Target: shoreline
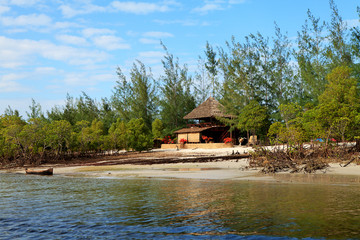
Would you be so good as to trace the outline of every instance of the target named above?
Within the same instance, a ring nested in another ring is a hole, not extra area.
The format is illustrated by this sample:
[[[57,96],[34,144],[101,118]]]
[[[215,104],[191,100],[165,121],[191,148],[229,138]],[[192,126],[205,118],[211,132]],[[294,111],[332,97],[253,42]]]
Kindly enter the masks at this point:
[[[38,168],[54,167],[54,175],[66,177],[83,177],[98,178],[121,179],[142,178],[165,179],[224,180],[258,181],[275,182],[295,182],[314,183],[318,182],[337,183],[360,183],[360,165],[351,164],[346,167],[341,167],[339,163],[329,163],[330,167],[323,171],[320,170],[313,174],[295,173],[291,173],[282,172],[274,174],[265,174],[259,173],[260,168],[254,169],[248,168],[248,164],[247,159],[225,160],[221,161],[201,162],[166,163],[156,164],[126,164],[126,162],[108,164],[100,157],[98,161],[87,164],[59,164],[52,164],[44,165]],[[153,159],[155,157],[170,157],[182,159],[187,159],[195,156],[222,156],[231,155],[233,152],[241,154],[247,153],[251,151],[251,147],[236,146],[232,148],[212,149],[195,149],[165,150],[157,149],[143,155],[144,161]],[[14,169],[0,170],[0,173],[12,173],[25,174],[24,168],[16,168]],[[128,160],[140,156],[137,153],[133,156],[129,156]]]

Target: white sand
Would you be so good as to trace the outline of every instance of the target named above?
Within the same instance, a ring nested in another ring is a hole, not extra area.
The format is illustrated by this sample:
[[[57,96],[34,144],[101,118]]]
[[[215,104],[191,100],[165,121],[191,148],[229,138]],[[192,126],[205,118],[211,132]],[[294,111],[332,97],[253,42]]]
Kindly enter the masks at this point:
[[[206,179],[230,180],[265,181],[274,181],[276,178],[272,175],[259,174],[260,169],[251,169],[247,168],[248,164],[247,159],[234,160],[217,162],[195,163],[158,164],[150,165],[123,165],[93,166],[59,167],[53,166],[55,175],[70,177],[85,177],[108,178],[158,178]],[[219,156],[229,155],[233,152],[246,153],[250,152],[253,148],[237,146],[233,148],[213,149],[182,149],[178,151],[174,150],[154,150],[154,152],[161,152],[171,156],[174,152],[186,155],[212,155]],[[360,166],[352,164],[346,167],[342,167],[338,164],[331,164],[325,174],[328,175],[333,175],[360,176]],[[23,169],[17,169],[10,172],[26,173]],[[319,175],[325,172],[319,171]],[[0,171],[1,172],[8,172],[10,171]]]

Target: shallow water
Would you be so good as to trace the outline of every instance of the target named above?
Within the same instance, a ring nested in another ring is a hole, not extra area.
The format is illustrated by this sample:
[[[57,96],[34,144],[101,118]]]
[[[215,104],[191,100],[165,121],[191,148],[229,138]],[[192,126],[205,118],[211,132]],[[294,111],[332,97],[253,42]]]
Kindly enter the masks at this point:
[[[30,176],[19,174],[0,174],[0,239],[195,239],[283,239],[296,238],[319,239],[360,239],[360,184],[313,184],[262,182],[199,180],[113,179],[71,178],[56,176]]]

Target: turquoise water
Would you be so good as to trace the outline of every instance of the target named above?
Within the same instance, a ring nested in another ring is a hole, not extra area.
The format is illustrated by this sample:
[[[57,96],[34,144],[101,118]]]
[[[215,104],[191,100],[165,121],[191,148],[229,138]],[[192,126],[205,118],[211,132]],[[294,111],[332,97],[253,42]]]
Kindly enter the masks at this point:
[[[68,178],[57,176],[30,176],[18,174],[0,174],[0,239],[287,239],[291,238],[322,239],[360,239],[360,184],[335,185],[331,184],[298,184],[234,181],[131,179],[110,179]]]

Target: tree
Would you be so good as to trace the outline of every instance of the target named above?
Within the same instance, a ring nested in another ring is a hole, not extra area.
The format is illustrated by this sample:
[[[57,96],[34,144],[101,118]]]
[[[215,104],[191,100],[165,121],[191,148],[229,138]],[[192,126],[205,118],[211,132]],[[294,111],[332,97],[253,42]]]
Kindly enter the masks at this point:
[[[296,90],[295,86],[297,85],[294,78],[292,66],[290,65],[291,55],[292,50],[290,48],[291,45],[287,35],[282,34],[279,26],[275,22],[275,37],[273,38],[274,44],[272,51],[273,62],[273,68],[271,81],[272,91],[273,96],[275,99],[275,106],[277,107],[281,104],[287,103],[293,101],[295,95]],[[275,119],[279,118],[274,115]]]
[[[47,143],[46,145],[51,147],[51,148],[54,152],[56,156],[56,157],[60,157],[67,149],[69,149],[71,138],[72,129],[71,125],[68,121],[64,120],[57,120],[59,121],[54,121],[50,123],[47,129],[46,134],[44,139]]]
[[[15,109],[14,111],[11,107],[12,106],[9,106],[5,109],[4,114],[6,116],[15,116],[20,117],[19,111]]]
[[[200,104],[206,100],[210,95],[212,86],[207,75],[207,73],[205,65],[205,60],[200,57],[199,56],[198,63],[198,69],[195,73],[194,86],[195,94],[197,103]]]
[[[141,119],[132,119],[128,122],[126,126],[128,133],[127,137],[128,139],[128,147],[136,151],[140,151],[147,150],[151,147],[153,143],[153,139],[150,132],[145,123],[143,119],[139,118]]]
[[[112,98],[113,104],[115,108],[118,112],[121,119],[128,121],[133,118],[143,118],[148,128],[151,128],[151,124],[154,118],[157,113],[157,99],[156,86],[154,81],[152,77],[151,71],[148,73],[145,66],[142,62],[138,61],[134,63],[130,73],[130,80],[128,81],[125,76],[122,72],[120,68],[117,69],[117,72],[120,79],[114,89],[114,94]]]
[[[21,144],[24,149],[26,153],[26,158],[38,157],[41,159],[38,159],[37,163],[39,164],[44,156],[45,152],[47,146],[45,141],[44,140],[44,136],[46,135],[46,131],[48,124],[43,118],[32,118],[28,120],[28,124],[25,125],[22,130],[19,136],[21,139]]]
[[[99,110],[100,112],[100,120],[103,122],[104,126],[104,130],[103,128],[104,134],[108,134],[108,131],[112,124],[112,123],[116,122],[116,114],[114,110],[112,108],[111,101],[106,98],[103,98],[101,102],[101,105]]]
[[[330,69],[333,69],[341,65],[348,65],[352,64],[352,59],[350,47],[347,41],[348,31],[346,23],[342,19],[340,15],[337,7],[333,0],[330,0],[330,8],[332,12],[331,17],[331,21],[328,25],[328,32],[329,30],[328,40],[330,43],[327,50],[327,56],[330,60]]]
[[[250,132],[253,136],[255,135],[257,130],[261,129],[266,123],[266,119],[268,118],[267,111],[265,107],[260,105],[257,101],[253,100],[251,102],[242,109],[240,114],[238,117],[238,127],[239,129],[247,132],[247,136],[249,140],[249,138]]]
[[[163,136],[163,132],[164,128],[162,121],[159,119],[155,119],[152,124],[152,131],[153,137],[154,139],[161,138]]]
[[[108,148],[112,150],[119,149],[117,150],[128,149],[128,137],[129,133],[127,129],[126,123],[119,118],[118,118],[116,122],[112,124],[109,130],[108,141]]]
[[[230,51],[230,54],[225,54],[222,50],[221,67],[226,77],[223,84],[224,92],[221,102],[224,105],[226,112],[230,113],[234,115],[238,115],[243,107],[253,100],[261,101],[259,94],[259,89],[258,72],[256,64],[259,56],[257,52],[254,51],[253,45],[250,41],[249,37],[245,37],[245,43],[243,44],[236,42],[234,36],[231,43],[226,43]]]
[[[351,52],[353,59],[353,64],[352,66],[354,74],[357,79],[360,79],[360,62],[359,64],[360,56],[360,26],[356,26],[351,29]],[[359,18],[359,23],[360,21],[360,7],[357,7],[357,10]]]
[[[272,77],[272,72],[274,61],[272,61],[272,57],[271,50],[269,44],[269,37],[266,38],[258,32],[256,35],[250,33],[250,37],[253,42],[252,47],[258,54],[256,61],[257,71],[259,72],[258,76],[259,86],[259,98],[268,109],[269,110],[273,109],[275,105],[273,101],[271,81]]]
[[[21,139],[20,134],[26,124],[26,122],[19,117],[14,115],[12,116],[3,116],[0,120],[0,126],[1,146],[0,150],[5,159],[9,160],[13,159],[13,160],[17,159],[21,157],[19,161],[15,164],[24,165],[23,158],[21,158],[25,156],[25,151],[21,144]]]
[[[301,32],[298,32],[297,42],[298,50],[293,52],[298,63],[298,72],[300,80],[299,102],[302,106],[309,102],[311,103],[318,104],[318,97],[322,94],[325,89],[326,82],[326,67],[327,59],[325,55],[325,45],[324,47],[325,38],[323,34],[325,23],[320,23],[320,19],[315,17],[309,9],[307,13],[308,18],[302,28]]]
[[[327,78],[329,82],[323,94],[319,98],[320,103],[316,110],[317,116],[317,120],[324,128],[327,135],[326,140],[334,133],[334,128],[342,119],[346,118],[350,120],[348,124],[345,125],[349,127],[347,130],[349,131],[349,128],[355,129],[355,121],[356,117],[359,113],[359,109],[360,105],[359,95],[357,85],[357,80],[351,76],[351,69],[345,66],[341,66],[332,70],[332,72],[328,74]],[[350,136],[354,134],[353,130]],[[342,132],[346,132],[343,129]]]
[[[32,104],[33,105],[29,106],[30,112],[26,112],[27,115],[29,119],[41,118],[41,117],[43,118],[44,117],[42,112],[41,109],[41,105],[38,103],[33,99],[32,100]]]
[[[160,114],[165,127],[165,132],[170,133],[174,130],[183,127],[186,123],[183,117],[188,113],[195,108],[195,104],[196,102],[194,97],[191,93],[191,87],[192,79],[188,75],[188,70],[186,66],[180,67],[178,59],[174,59],[174,56],[168,52],[167,48],[163,45],[164,50],[166,51],[166,55],[162,61],[164,71],[164,75],[160,77],[162,82],[161,87],[161,98],[160,102],[161,110]]]
[[[289,121],[294,120],[297,116],[298,114],[301,110],[301,106],[295,103],[291,103],[287,104],[282,104],[279,106],[279,110],[282,118],[284,121],[287,129],[288,127],[289,129]]]
[[[82,95],[76,101],[76,119],[77,121],[84,120],[91,122],[94,120],[99,118],[100,114],[100,112],[98,107],[98,103],[84,92],[82,92]]]
[[[208,78],[210,79],[211,83],[212,92],[212,96],[215,97],[217,96],[216,91],[216,89],[218,85],[217,74],[218,76],[218,66],[219,62],[216,58],[216,53],[211,45],[207,42],[206,45],[206,49],[205,53],[206,57],[205,67],[207,71]]]

